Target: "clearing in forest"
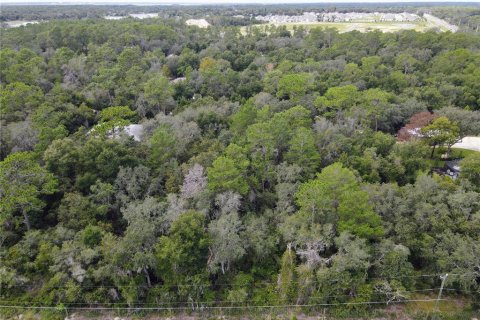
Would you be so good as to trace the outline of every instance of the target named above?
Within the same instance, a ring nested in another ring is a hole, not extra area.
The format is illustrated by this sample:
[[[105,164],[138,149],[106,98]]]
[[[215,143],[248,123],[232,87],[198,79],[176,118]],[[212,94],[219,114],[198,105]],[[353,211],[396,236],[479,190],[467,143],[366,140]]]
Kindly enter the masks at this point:
[[[268,31],[269,26],[286,26],[287,30],[292,31],[295,27],[299,27],[301,26],[308,30],[314,28],[320,27],[327,28],[335,28],[341,33],[349,32],[356,30],[362,32],[368,32],[378,30],[385,32],[397,32],[403,30],[413,30],[421,32],[425,32],[432,29],[442,31],[442,32],[449,31],[453,32],[457,31],[458,27],[452,25],[441,19],[428,15],[424,15],[424,19],[417,21],[389,21],[367,22],[359,22],[355,21],[351,22],[297,22],[275,23],[271,23],[242,27],[241,30],[242,34],[246,34],[249,28],[258,28],[263,31]]]

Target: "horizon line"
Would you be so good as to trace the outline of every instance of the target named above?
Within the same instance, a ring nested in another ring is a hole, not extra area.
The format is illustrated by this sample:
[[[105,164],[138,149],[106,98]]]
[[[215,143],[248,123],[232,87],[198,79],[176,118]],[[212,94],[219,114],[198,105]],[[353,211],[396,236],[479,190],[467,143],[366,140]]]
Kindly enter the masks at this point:
[[[258,6],[265,5],[282,5],[286,4],[299,5],[310,5],[315,4],[319,5],[330,4],[340,5],[347,4],[376,4],[381,5],[385,4],[389,5],[416,4],[450,4],[454,5],[463,4],[470,4],[480,6],[480,1],[471,1],[433,0],[425,0],[421,1],[409,0],[398,1],[392,0],[386,0],[382,1],[376,0],[362,0],[338,1],[330,0],[318,1],[314,0],[310,1],[306,0],[302,0],[298,1],[292,0],[279,1],[275,0],[264,0],[265,2],[260,2],[253,0],[241,0],[235,3],[231,3],[221,0],[217,0],[214,2],[210,2],[207,0],[202,0],[190,2],[176,1],[175,0],[166,2],[161,0],[157,1],[138,2],[126,1],[111,1],[99,2],[94,0],[72,1],[65,0],[67,1],[30,1],[0,2],[1,5],[16,6],[43,5],[91,5],[95,6],[110,5],[122,5],[145,6],[191,6],[234,5],[254,5]]]

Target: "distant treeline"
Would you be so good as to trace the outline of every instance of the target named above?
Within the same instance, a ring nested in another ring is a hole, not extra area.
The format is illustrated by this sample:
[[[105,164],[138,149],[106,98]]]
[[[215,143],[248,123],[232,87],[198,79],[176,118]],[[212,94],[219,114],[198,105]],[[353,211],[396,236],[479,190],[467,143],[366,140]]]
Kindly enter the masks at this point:
[[[450,16],[452,7],[461,15],[465,15],[466,7],[478,10],[472,14],[478,15],[479,3],[462,3],[462,7],[458,7],[458,3],[439,2],[427,3],[417,2],[419,3],[341,3],[333,4],[329,3],[307,4],[286,4],[264,5],[247,4],[233,5],[204,5],[200,6],[158,5],[139,6],[135,5],[30,5],[3,5],[0,14],[0,21],[23,20],[83,19],[88,18],[101,18],[107,15],[116,15],[121,16],[133,13],[160,13],[160,17],[167,18],[175,17],[194,18],[222,17],[216,21],[223,21],[229,17],[243,15],[248,18],[254,15],[277,14],[296,15],[306,11],[321,12],[349,12],[353,11],[362,12],[404,12],[433,11]],[[235,19],[237,24],[239,20]]]

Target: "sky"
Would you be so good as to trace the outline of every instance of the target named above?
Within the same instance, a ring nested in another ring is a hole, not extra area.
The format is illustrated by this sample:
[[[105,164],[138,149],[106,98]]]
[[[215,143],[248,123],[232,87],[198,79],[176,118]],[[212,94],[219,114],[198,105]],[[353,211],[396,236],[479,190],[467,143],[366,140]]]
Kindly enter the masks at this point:
[[[95,0],[0,0],[0,4],[36,4],[40,3],[63,4],[82,4],[86,3],[91,4],[165,4],[243,4],[247,3],[264,4],[295,3],[367,3],[397,3],[420,2],[475,2],[480,3],[480,0],[472,0],[468,1],[462,0],[423,0],[418,1],[406,0],[385,0],[381,1],[377,0],[325,0],[321,1],[317,0],[238,0],[234,1],[230,0],[99,0],[101,1]]]

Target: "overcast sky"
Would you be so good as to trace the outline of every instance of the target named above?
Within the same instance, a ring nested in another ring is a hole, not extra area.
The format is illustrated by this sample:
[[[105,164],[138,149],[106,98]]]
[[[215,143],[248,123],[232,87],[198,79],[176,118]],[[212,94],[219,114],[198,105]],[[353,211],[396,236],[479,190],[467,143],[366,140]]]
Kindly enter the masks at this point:
[[[422,2],[473,2],[480,3],[480,0],[473,0],[469,1],[459,0],[425,0],[421,1],[401,0],[385,0],[381,1],[375,0],[328,0],[321,1],[317,0],[239,0],[235,1],[227,0],[159,0],[155,1],[151,0],[75,0],[60,0],[55,1],[49,0],[0,0],[0,4],[15,4],[38,3],[78,4],[86,3],[91,4],[103,4],[107,3],[112,4],[118,3],[119,4],[242,4],[246,3],[265,4],[294,3],[363,3],[367,2],[372,3],[383,3],[387,2],[391,3]]]

